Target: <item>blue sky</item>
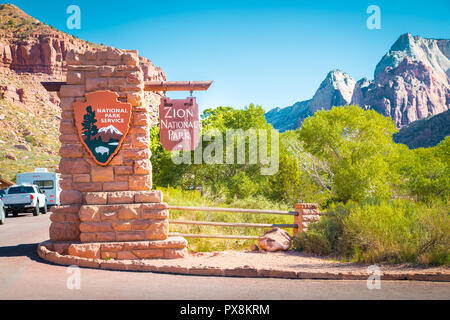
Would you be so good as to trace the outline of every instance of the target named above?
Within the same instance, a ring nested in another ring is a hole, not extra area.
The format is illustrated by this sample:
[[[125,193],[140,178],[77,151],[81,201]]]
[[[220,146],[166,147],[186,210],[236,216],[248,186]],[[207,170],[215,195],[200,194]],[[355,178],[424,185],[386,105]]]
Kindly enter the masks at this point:
[[[341,69],[356,79],[364,77],[372,78],[376,64],[400,35],[407,32],[425,37],[450,38],[450,0],[408,1],[363,1],[263,1],[214,1],[147,0],[143,1],[87,1],[65,0],[44,2],[19,0],[11,2],[32,16],[61,30],[86,40],[126,49],[135,49],[165,71],[169,80],[213,80],[214,84],[209,91],[195,93],[201,109],[223,105],[241,108],[251,103],[260,104],[267,111],[275,107],[286,107],[298,101],[311,98],[328,72],[333,69]],[[77,4],[81,10],[81,30],[69,30],[66,25],[67,18],[66,9],[71,4]],[[381,30],[369,30],[366,26],[366,21],[369,16],[366,12],[368,5],[378,5],[381,10]],[[187,93],[169,93],[172,98],[184,97]]]

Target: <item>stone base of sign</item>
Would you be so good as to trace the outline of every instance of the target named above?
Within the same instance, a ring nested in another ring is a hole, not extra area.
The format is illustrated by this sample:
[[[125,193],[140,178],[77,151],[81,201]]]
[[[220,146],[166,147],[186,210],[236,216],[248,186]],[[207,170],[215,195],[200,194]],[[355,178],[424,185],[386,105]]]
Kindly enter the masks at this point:
[[[80,231],[79,227],[81,222],[78,213],[81,205],[62,205],[64,206],[52,207],[51,210],[52,214],[50,216],[51,223],[49,231],[51,241],[78,241],[80,237]]]
[[[123,252],[121,251],[111,251],[110,245],[119,246],[125,248],[133,243],[109,243],[86,244],[67,242],[56,243],[48,241],[39,244],[37,250],[40,257],[45,260],[56,264],[69,266],[76,265],[81,267],[102,269],[165,273],[189,275],[195,275],[237,277],[252,277],[298,279],[367,280],[371,274],[367,270],[367,265],[352,264],[346,263],[341,264],[325,258],[298,257],[299,253],[271,253],[237,252],[217,253],[188,254],[185,249],[174,247],[187,240],[176,237],[171,237],[165,241],[154,241],[149,243],[166,245],[165,252],[172,252],[169,250],[178,250],[186,255],[186,259],[174,259],[180,256],[169,254],[166,259],[150,258],[138,259],[130,257],[126,254],[115,258],[105,255],[105,252]],[[450,282],[450,271],[441,267],[433,267],[426,269],[421,266],[415,267],[409,266],[381,265],[381,280],[441,281]],[[143,249],[146,244],[137,241],[131,251],[142,250],[155,250],[160,248]],[[75,251],[79,255],[72,255]],[[103,255],[103,258],[96,258]]]
[[[168,236],[169,228],[169,216],[168,205],[162,201],[163,196],[161,191],[123,191],[121,192],[89,192],[84,194],[83,205],[66,205],[52,208],[50,235],[51,241],[69,241],[75,238],[84,243],[100,242],[165,240]]]
[[[187,242],[183,237],[171,237],[164,240],[148,241],[122,242],[95,242],[89,243],[69,242],[44,242],[43,245],[49,250],[61,255],[82,258],[108,260],[112,259],[117,260],[130,260],[153,259],[171,259],[184,258],[188,253],[186,248]]]
[[[87,192],[84,196],[84,203],[90,205],[122,204],[137,203],[159,203],[163,201],[163,195],[161,191],[157,190],[150,191],[130,191],[108,192]]]

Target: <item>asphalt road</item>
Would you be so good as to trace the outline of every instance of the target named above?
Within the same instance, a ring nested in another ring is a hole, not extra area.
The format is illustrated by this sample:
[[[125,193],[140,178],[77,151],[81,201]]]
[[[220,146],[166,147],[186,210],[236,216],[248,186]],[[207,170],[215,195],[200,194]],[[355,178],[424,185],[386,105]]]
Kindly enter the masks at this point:
[[[253,300],[261,299],[268,300],[331,299],[450,299],[450,283],[442,283],[402,281],[381,281],[381,289],[368,290],[366,281],[302,280],[239,278],[192,276],[134,272],[111,271],[80,268],[80,289],[68,288],[68,278],[73,279],[74,274],[68,273],[68,267],[50,264],[38,257],[36,247],[38,243],[48,239],[49,214],[34,217],[30,214],[25,214],[15,218],[9,216],[5,225],[0,226],[0,300],[9,299],[121,299],[129,300],[154,299],[162,300],[171,299],[184,299]]]

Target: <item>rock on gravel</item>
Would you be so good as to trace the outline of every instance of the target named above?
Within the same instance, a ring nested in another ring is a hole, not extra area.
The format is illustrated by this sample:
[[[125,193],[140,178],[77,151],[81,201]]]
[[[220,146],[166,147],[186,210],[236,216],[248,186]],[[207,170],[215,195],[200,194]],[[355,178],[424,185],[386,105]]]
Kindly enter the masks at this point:
[[[270,252],[279,251],[284,251],[288,250],[291,246],[291,238],[287,231],[279,228],[274,228],[266,233],[258,239],[258,245],[261,250],[265,250]]]

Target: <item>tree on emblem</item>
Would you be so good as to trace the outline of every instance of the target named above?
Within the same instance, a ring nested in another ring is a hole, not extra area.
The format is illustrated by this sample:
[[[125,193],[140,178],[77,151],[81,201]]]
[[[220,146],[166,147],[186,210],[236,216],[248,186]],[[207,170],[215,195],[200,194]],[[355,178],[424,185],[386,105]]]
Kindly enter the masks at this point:
[[[98,129],[95,123],[97,122],[96,118],[95,117],[95,111],[93,111],[91,105],[86,108],[87,113],[83,116],[84,121],[82,123],[83,131],[83,135],[87,136],[86,137],[86,144],[89,145],[91,140],[92,140],[92,137],[98,134]]]

